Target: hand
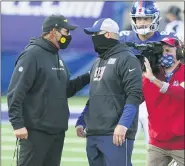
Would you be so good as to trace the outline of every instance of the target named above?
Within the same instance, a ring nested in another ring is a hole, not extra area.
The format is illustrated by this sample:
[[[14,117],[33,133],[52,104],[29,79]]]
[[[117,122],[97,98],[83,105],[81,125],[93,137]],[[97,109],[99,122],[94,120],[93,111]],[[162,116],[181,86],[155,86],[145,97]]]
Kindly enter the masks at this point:
[[[26,127],[14,130],[14,133],[17,138],[23,139],[27,139],[28,137],[28,133],[26,128],[24,128]]]
[[[117,126],[114,131],[113,140],[113,144],[117,144],[115,145],[120,146],[124,143],[125,140],[125,137],[127,129],[127,128],[121,125],[117,125]]]
[[[76,127],[76,131],[77,135],[78,136],[82,138],[85,138],[86,136],[86,134],[85,134],[83,126],[80,125]]]
[[[146,69],[146,72],[143,73],[144,76],[149,79],[154,76],[149,62],[147,58],[145,57],[144,61],[145,60],[144,64]]]

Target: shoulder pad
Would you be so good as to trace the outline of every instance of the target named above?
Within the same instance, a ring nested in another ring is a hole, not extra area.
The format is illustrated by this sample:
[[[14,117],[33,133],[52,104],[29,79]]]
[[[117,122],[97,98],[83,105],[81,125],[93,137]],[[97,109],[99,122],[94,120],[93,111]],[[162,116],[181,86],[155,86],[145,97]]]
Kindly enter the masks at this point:
[[[161,31],[160,34],[160,35],[164,36],[162,35],[167,36],[172,36],[176,37],[176,34],[172,32]]]
[[[129,36],[131,32],[132,31],[121,31],[119,34],[119,36],[124,36],[122,35],[126,36]]]
[[[176,34],[177,33],[163,31],[159,33],[161,34],[159,35],[166,37],[178,38]]]
[[[171,32],[162,31],[161,30],[160,35],[169,35],[170,33]]]

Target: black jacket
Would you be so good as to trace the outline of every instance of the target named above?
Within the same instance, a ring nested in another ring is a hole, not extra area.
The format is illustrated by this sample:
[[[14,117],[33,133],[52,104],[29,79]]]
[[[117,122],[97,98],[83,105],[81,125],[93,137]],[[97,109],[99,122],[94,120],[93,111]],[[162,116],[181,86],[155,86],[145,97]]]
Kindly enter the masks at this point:
[[[112,48],[111,48],[98,58],[93,67],[91,71],[90,86],[90,95],[88,109],[84,115],[84,119],[86,124],[87,136],[92,135],[108,135],[113,134],[115,128],[119,121],[124,109],[125,104],[131,104],[137,107],[137,112],[132,125],[127,132],[126,137],[130,139],[134,139],[137,130],[138,114],[138,107],[142,100],[142,73],[140,63],[138,59],[134,56],[128,47],[124,44],[118,44]]]
[[[88,74],[83,75],[75,79],[70,81],[70,76],[68,70],[65,65],[63,61],[58,54],[58,49],[49,41],[43,38],[36,38],[38,39],[33,39],[18,58],[9,86],[8,91],[7,97],[8,101],[8,107],[9,119],[14,129],[18,129],[24,127],[31,129],[40,130],[45,131],[51,134],[55,134],[68,129],[68,125],[69,111],[67,98],[73,96],[76,92],[80,90],[89,83],[90,79]]]

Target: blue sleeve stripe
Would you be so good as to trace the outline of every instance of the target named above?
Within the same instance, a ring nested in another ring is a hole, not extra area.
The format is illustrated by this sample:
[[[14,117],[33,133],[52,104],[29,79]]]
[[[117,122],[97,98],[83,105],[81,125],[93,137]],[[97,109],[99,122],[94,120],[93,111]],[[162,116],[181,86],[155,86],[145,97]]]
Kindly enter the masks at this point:
[[[88,109],[88,105],[86,105],[82,112],[78,118],[78,119],[76,123],[75,127],[81,125],[85,128],[86,127],[84,119],[84,115],[85,113]]]
[[[121,117],[118,124],[125,126],[126,128],[130,128],[132,124],[137,111],[137,110],[136,106],[135,106],[131,104],[126,104],[124,107],[122,116]]]

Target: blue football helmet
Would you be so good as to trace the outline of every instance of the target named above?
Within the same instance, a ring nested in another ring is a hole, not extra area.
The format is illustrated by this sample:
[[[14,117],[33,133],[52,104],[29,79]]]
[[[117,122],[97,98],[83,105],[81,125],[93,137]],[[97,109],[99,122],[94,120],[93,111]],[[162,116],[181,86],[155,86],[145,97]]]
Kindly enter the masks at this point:
[[[154,32],[158,30],[159,26],[160,14],[159,10],[156,6],[156,3],[153,1],[138,0],[138,1],[133,4],[131,11],[131,23],[133,31],[134,31],[139,34],[145,35],[150,32]],[[148,27],[142,28],[138,28],[136,24],[136,18],[138,17],[148,17],[152,18],[152,22],[150,26]]]

